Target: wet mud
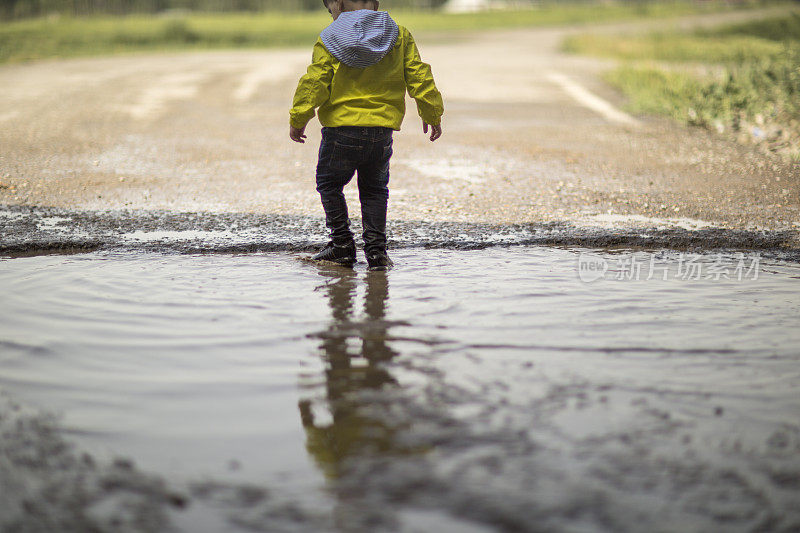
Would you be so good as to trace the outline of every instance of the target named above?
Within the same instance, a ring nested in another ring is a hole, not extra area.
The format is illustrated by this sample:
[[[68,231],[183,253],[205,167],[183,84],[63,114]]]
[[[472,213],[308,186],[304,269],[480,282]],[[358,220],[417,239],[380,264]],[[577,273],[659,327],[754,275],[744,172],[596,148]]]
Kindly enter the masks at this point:
[[[141,251],[190,254],[199,253],[247,253],[285,251],[314,251],[324,244],[327,231],[322,218],[305,216],[234,213],[150,211],[140,210],[79,211],[48,207],[0,206],[0,254],[11,258],[45,254],[89,252],[98,250]],[[582,226],[570,221],[559,222],[506,224],[457,222],[390,221],[388,227],[390,249],[413,247],[452,249],[478,249],[496,246],[535,245],[584,247],[588,248],[661,249],[700,251],[727,250],[759,250],[787,260],[800,261],[798,234],[795,230],[748,230],[712,227],[689,228],[668,224],[658,224],[652,219],[633,220],[614,226]],[[356,233],[360,233],[360,221],[354,218],[352,227]]]
[[[318,504],[303,506],[302,498],[287,499],[285,495],[276,497],[266,486],[207,481],[180,484],[171,482],[157,473],[144,471],[129,458],[119,457],[112,460],[99,459],[75,446],[57,416],[23,405],[0,389],[0,531],[11,533],[87,533],[152,533],[168,531],[332,531],[333,527]],[[202,518],[190,518],[191,527],[175,529],[183,515],[193,517],[196,510]],[[200,525],[207,514],[224,516],[219,521]],[[211,513],[204,513],[203,509],[216,509]]]
[[[129,460],[121,459],[108,463],[98,463],[90,454],[82,453],[67,441],[55,418],[21,405],[0,392],[0,507],[0,530],[7,532],[34,532],[57,531],[69,532],[104,531],[136,532],[147,531],[162,531],[168,526],[168,509],[185,507],[187,498],[176,492],[171,492],[159,476],[140,472]]]

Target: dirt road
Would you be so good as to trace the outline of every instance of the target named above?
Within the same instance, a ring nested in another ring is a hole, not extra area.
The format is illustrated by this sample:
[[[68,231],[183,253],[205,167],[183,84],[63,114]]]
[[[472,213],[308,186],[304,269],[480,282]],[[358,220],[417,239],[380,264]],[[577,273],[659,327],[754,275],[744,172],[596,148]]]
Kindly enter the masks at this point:
[[[668,225],[800,231],[800,170],[789,163],[696,128],[685,128],[662,118],[626,115],[622,97],[598,78],[610,62],[566,55],[559,51],[560,40],[583,27],[486,32],[448,43],[435,36],[418,35],[424,59],[431,63],[446,104],[443,139],[432,144],[425,139],[411,101],[402,132],[396,136],[390,198],[390,220],[485,222],[570,222],[579,226]],[[319,134],[318,122],[311,122],[307,145],[292,144],[287,135],[288,108],[295,85],[311,54],[309,49],[254,51],[222,51],[49,61],[0,67],[0,204],[52,206],[74,209],[164,209],[174,211],[217,211],[322,216],[313,180]],[[598,31],[624,31],[671,25],[709,24],[772,14],[764,11],[601,26]],[[357,202],[353,186],[347,194]]]

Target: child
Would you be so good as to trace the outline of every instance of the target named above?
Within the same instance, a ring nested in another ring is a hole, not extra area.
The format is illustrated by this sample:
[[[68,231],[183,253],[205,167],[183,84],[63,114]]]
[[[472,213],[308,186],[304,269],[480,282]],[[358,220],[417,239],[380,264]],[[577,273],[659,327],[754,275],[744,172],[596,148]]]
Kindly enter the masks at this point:
[[[318,116],[323,128],[316,175],[316,187],[321,197],[331,240],[313,259],[352,267],[356,260],[356,252],[343,190],[356,171],[362,217],[364,248],[369,270],[387,270],[392,264],[386,252],[386,215],[388,196],[389,163],[392,153],[392,133],[399,130],[405,113],[405,92],[415,99],[425,134],[431,126],[430,140],[434,141],[441,136],[442,98],[435,85],[429,65],[422,62],[413,38],[407,29],[396,24],[387,13],[377,11],[380,2],[373,0],[322,0],[335,21],[322,31],[313,49],[312,63],[298,84],[290,114],[290,139],[304,144],[306,126],[319,106]]]

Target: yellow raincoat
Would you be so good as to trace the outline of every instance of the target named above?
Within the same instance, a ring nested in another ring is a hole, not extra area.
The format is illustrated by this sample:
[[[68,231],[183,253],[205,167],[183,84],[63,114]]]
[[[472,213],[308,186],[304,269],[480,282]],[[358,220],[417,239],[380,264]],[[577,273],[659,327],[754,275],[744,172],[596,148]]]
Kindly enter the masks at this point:
[[[431,125],[439,125],[444,111],[442,97],[435,85],[430,66],[422,61],[412,36],[406,28],[399,26],[398,38],[393,48],[377,63],[365,68],[356,68],[340,63],[326,48],[319,38],[313,49],[312,62],[306,73],[300,80],[293,99],[293,106],[290,112],[290,123],[293,127],[302,128],[313,118],[317,107],[320,123],[327,127],[350,126],[379,126],[399,130],[405,114],[405,91],[416,101],[419,114],[423,121]]]

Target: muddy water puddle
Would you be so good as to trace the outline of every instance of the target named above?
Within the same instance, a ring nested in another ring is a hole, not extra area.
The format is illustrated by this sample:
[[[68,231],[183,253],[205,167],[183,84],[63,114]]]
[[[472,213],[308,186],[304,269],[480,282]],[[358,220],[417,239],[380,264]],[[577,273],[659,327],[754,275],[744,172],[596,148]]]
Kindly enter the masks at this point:
[[[58,414],[67,439],[100,461],[125,457],[185,495],[188,505],[169,512],[170,521],[183,531],[661,531],[676,523],[681,531],[791,530],[800,527],[800,349],[800,266],[747,254],[680,254],[676,252],[630,252],[519,246],[463,251],[404,248],[393,253],[397,268],[385,274],[320,267],[299,261],[296,254],[190,255],[103,252],[0,260],[0,365],[0,387],[21,403]]]

